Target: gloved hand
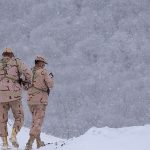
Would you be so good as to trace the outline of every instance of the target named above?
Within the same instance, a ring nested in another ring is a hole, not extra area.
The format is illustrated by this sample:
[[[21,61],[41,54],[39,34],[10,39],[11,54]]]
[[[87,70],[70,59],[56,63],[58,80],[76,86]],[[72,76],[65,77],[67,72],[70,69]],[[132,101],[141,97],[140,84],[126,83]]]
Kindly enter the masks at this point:
[[[52,72],[49,74],[51,77],[52,79],[54,76]]]
[[[24,81],[22,83],[24,90],[28,90],[31,84],[30,82]]]

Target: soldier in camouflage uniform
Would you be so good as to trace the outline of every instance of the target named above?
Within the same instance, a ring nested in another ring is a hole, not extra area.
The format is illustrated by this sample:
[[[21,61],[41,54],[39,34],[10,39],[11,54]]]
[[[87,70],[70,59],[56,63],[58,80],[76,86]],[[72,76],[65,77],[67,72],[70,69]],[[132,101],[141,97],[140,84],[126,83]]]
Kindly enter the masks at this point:
[[[28,142],[27,142],[25,150],[32,150],[32,145],[35,139],[37,143],[37,148],[38,148],[45,145],[43,141],[42,142],[40,136],[41,130],[41,128],[45,114],[46,107],[48,103],[48,98],[49,92],[52,88],[54,83],[53,79],[53,75],[48,73],[49,72],[45,69],[44,68],[45,64],[47,64],[46,60],[41,56],[37,56],[35,60],[35,65],[32,69],[32,76],[33,74],[32,80],[32,84],[28,91],[29,98],[28,99],[28,104],[30,111],[32,115],[32,124],[30,132],[30,136]]]
[[[19,132],[23,124],[24,119],[24,115],[23,110],[21,99],[21,91],[22,87],[20,81],[21,80],[20,76],[23,75],[25,79],[26,86],[26,88],[28,84],[31,83],[31,79],[32,73],[30,69],[19,59],[14,57],[14,55],[11,49],[9,48],[4,49],[4,50],[2,54],[2,58],[0,60],[0,135],[2,138],[3,145],[2,146],[3,149],[7,149],[8,147],[8,143],[7,138],[8,134],[7,129],[8,113],[9,109],[11,109],[14,117],[15,119],[10,140],[11,141],[13,146],[18,147],[19,147],[19,145],[16,138],[17,133]]]

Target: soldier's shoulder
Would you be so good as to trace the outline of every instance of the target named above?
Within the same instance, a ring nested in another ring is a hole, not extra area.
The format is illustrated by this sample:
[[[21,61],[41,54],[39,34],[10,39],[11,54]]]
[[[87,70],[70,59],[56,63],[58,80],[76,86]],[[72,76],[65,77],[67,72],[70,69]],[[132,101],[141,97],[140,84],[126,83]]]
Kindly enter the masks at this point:
[[[22,60],[20,58],[16,58],[16,57],[12,60],[14,61],[20,66],[24,65],[23,64]]]
[[[22,61],[21,60],[20,58],[13,57],[12,60],[20,62],[18,61]]]
[[[17,57],[18,58],[15,57],[14,59],[17,61],[21,61],[21,59]]]
[[[21,60],[22,59],[18,57],[14,57],[12,58],[17,59]]]
[[[47,72],[49,71],[45,68],[44,67],[43,71]]]
[[[0,57],[0,63],[2,63],[6,62],[6,59],[4,57]]]
[[[42,68],[43,73],[46,74],[48,73],[48,70],[44,68],[43,70]]]
[[[47,71],[47,69],[45,68],[42,69],[45,71]]]

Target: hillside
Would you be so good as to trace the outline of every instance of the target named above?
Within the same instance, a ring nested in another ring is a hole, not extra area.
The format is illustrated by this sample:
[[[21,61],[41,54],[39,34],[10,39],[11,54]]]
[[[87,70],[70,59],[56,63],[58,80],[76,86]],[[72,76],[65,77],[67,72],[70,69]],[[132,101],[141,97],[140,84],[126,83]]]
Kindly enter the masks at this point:
[[[105,126],[114,127],[118,127],[136,125],[142,125],[146,123],[150,123],[150,69],[150,8],[150,0],[59,0],[0,0],[0,49],[8,46],[12,47],[17,57],[21,57],[31,67],[34,61],[35,55],[42,53],[47,57],[49,65],[46,67],[55,74],[55,86],[49,98],[49,105],[47,109],[47,114],[45,120],[44,131],[56,136],[65,137],[79,136],[93,126],[101,127]],[[24,103],[27,119],[30,115],[25,100]],[[30,120],[25,120],[26,125],[30,125]]]

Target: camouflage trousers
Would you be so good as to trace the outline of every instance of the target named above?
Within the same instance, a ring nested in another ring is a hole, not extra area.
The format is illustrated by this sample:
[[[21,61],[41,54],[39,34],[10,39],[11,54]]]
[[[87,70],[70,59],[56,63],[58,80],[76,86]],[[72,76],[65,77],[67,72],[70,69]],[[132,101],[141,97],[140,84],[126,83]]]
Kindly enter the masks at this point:
[[[0,103],[0,136],[3,137],[8,136],[7,126],[8,118],[8,112],[11,108],[14,117],[15,119],[13,126],[14,129],[15,127],[15,131],[17,134],[20,130],[23,124],[24,120],[24,116],[22,104],[21,100],[14,100],[16,101],[6,102]]]
[[[30,131],[30,135],[34,136],[36,138],[40,135],[41,131],[41,129],[45,115],[46,105],[42,104],[35,104],[33,105],[29,105],[29,108],[32,115],[32,123]]]

